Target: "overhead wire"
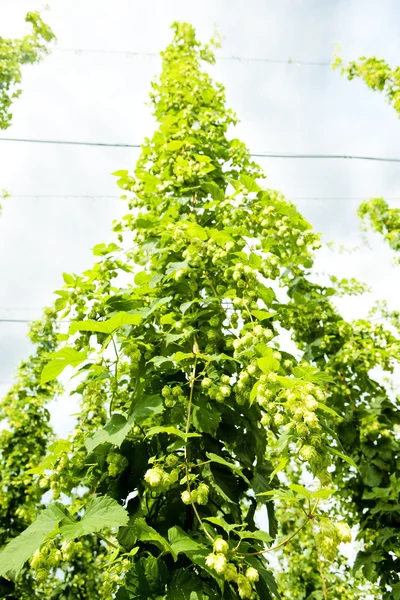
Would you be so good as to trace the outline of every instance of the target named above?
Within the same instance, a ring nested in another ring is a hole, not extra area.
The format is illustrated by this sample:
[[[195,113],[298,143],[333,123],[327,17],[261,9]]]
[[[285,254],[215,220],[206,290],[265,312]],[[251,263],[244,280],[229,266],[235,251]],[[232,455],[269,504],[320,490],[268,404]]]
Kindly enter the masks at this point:
[[[341,154],[309,153],[275,152],[262,152],[258,153],[250,153],[251,157],[262,158],[300,159],[343,159],[400,163],[400,158],[396,157],[382,157],[363,155]],[[142,145],[138,144],[113,142],[99,142],[72,140],[57,140],[26,138],[22,138],[0,137],[0,141],[27,143],[61,145],[86,146],[93,147],[115,147],[140,149]]]
[[[383,162],[400,162],[400,158],[352,155],[348,154],[311,154],[267,152],[263,153],[251,153],[252,157],[261,158],[316,159],[361,160]],[[219,55],[216,60],[230,61],[240,63],[254,63],[277,64],[289,66],[306,66],[331,67],[331,61],[311,61],[287,59],[276,59],[265,57],[225,56]],[[52,144],[99,147],[128,148],[141,149],[141,144],[120,143],[92,142],[69,140],[51,140],[20,138],[11,138],[1,137],[0,141],[5,141],[27,143]],[[68,48],[56,47],[52,51],[74,53],[78,55],[91,53],[96,54],[124,55],[128,57],[159,57],[159,53],[153,52],[138,52],[123,50],[114,50],[86,48]],[[36,194],[24,195],[11,195],[12,198],[63,198],[116,199],[120,196],[104,195]],[[365,197],[315,197],[294,197],[293,200],[327,200],[331,201],[342,200],[363,200]],[[6,318],[0,318],[0,323],[15,323],[26,324],[31,323],[32,319]],[[11,382],[0,381],[0,385],[6,385]],[[400,200],[397,196],[391,200]],[[2,310],[11,310],[7,308]]]
[[[251,62],[258,63],[274,64],[298,66],[311,66],[330,67],[333,62],[327,61],[315,61],[299,60],[290,58],[284,59],[278,59],[267,57],[250,57],[234,55],[220,55],[216,54],[216,60],[217,60],[247,63]],[[136,51],[117,49],[76,48],[60,47],[55,47],[52,51],[75,53],[76,55],[87,54],[96,54],[123,55],[127,57],[140,57],[159,58],[161,54],[156,52]]]
[[[43,199],[47,200],[52,199],[61,199],[106,200],[117,200],[121,199],[121,195],[81,194],[16,194],[10,193],[6,198],[23,200],[26,199]],[[375,197],[383,197],[389,201],[400,201],[400,196],[388,196],[384,194],[369,194],[371,193],[361,196],[288,196],[288,200],[295,201],[361,201]]]

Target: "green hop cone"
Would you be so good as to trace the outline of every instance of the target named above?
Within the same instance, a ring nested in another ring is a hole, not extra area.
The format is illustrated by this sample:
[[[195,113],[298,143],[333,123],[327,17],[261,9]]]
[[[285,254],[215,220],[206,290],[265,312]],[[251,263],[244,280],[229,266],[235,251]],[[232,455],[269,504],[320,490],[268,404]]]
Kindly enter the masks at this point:
[[[228,563],[225,570],[224,575],[224,577],[226,581],[233,581],[233,582],[237,581],[238,575],[236,566],[232,563]]]
[[[352,535],[351,530],[348,524],[343,521],[336,523],[335,527],[337,535],[340,541],[344,543],[348,543],[352,541]]]
[[[316,461],[318,457],[318,454],[314,447],[313,447],[309,445],[303,445],[299,452],[300,457],[304,460],[312,463]]]
[[[167,466],[171,467],[175,466],[178,461],[179,460],[177,456],[173,454],[169,454],[166,458],[166,462]]]
[[[39,565],[44,562],[44,560],[40,550],[37,550],[32,557],[30,561],[30,564],[33,569],[38,569]]]
[[[204,377],[201,383],[201,386],[206,389],[211,387],[212,383],[212,380],[210,378],[206,377]]]
[[[251,598],[252,592],[252,587],[249,581],[246,576],[239,574],[237,580],[238,590],[240,598],[243,599]]]
[[[197,491],[197,503],[200,505],[206,505],[208,502],[209,491],[209,487],[206,484],[202,483],[198,486]]]
[[[259,579],[259,575],[258,571],[254,568],[253,567],[249,567],[246,571],[246,578],[252,583],[256,583]]]
[[[217,538],[214,542],[213,546],[214,552],[219,553],[225,554],[228,552],[229,548],[229,544],[222,538]]]
[[[160,467],[156,466],[146,471],[144,478],[150,487],[155,488],[160,487],[163,482],[165,473]]]

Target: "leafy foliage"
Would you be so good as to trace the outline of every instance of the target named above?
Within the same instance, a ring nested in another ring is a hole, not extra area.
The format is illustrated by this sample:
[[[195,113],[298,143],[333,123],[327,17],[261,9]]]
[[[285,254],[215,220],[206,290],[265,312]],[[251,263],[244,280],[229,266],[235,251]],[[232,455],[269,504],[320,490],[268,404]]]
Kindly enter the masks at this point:
[[[359,215],[366,225],[369,224],[374,231],[383,235],[385,240],[395,252],[400,251],[400,210],[395,208],[390,208],[386,201],[382,198],[374,198],[364,202],[360,206],[358,212]]]
[[[366,600],[366,598],[379,598],[379,590],[377,586],[369,583],[359,570],[354,576],[347,562],[341,553],[335,553],[333,560],[328,560],[322,556],[320,545],[326,537],[322,537],[319,528],[313,525],[312,527],[304,528],[286,544],[280,549],[279,561],[281,568],[278,577],[278,586],[282,599],[289,600],[323,600],[327,598],[335,598],[335,600]],[[298,505],[288,508],[287,504],[282,504],[278,510],[278,517],[283,532],[287,537],[294,523],[298,527],[304,519],[304,514]]]
[[[45,24],[38,12],[31,12],[26,15],[25,21],[32,27],[32,32],[21,39],[12,39],[0,38],[0,129],[5,129],[9,127],[11,123],[12,117],[10,110],[13,102],[21,93],[20,83],[22,78],[21,71],[21,65],[30,64],[40,61],[47,52],[47,44],[56,38],[49,26]]]
[[[363,577],[378,583],[385,599],[394,598],[398,588],[398,470],[397,405],[383,385],[374,380],[370,372],[377,366],[391,374],[399,355],[399,339],[391,329],[364,319],[349,324],[340,316],[331,299],[337,289],[312,283],[310,271],[320,240],[294,206],[275,191],[261,187],[263,175],[240,140],[227,138],[227,131],[237,120],[225,106],[224,88],[211,80],[201,61],[214,62],[211,47],[200,45],[190,24],[174,24],[174,39],[163,54],[163,70],[150,95],[159,129],[144,144],[134,174],[118,170],[118,184],[129,197],[129,213],[114,225],[118,243],[94,247],[95,265],[81,275],[66,274],[55,305],[60,318],[70,318],[71,326],[42,366],[40,386],[50,386],[65,367],[74,368],[81,405],[76,429],[69,439],[52,445],[47,456],[29,465],[27,476],[38,478],[39,489],[52,489],[53,500],[69,498],[69,505],[51,504],[63,513],[42,541],[36,536],[43,516],[0,552],[0,571],[8,575],[21,567],[34,544],[42,542],[30,561],[36,588],[50,597],[72,598],[77,588],[81,598],[116,599],[267,599],[283,597],[325,599],[332,589],[340,600],[350,599],[350,584],[343,580],[344,563],[337,553],[339,544],[351,540],[350,524],[360,525],[359,537],[365,544],[354,565],[363,591],[369,588]],[[266,557],[275,551],[288,568],[277,585]],[[291,354],[279,335],[282,328],[289,329],[302,357]],[[268,531],[259,528],[257,517],[261,508],[267,508]],[[63,568],[65,580],[57,582],[57,568]],[[286,289],[286,297],[277,292],[276,282]],[[301,485],[302,474],[307,474],[308,486]]]
[[[332,67],[336,68],[341,67],[341,73],[347,76],[349,80],[357,78],[361,78],[372,90],[384,93],[388,102],[392,105],[396,112],[400,115],[400,67],[393,68],[382,59],[374,57],[362,57],[356,61],[352,61],[347,65],[343,66],[343,62],[340,57],[336,57]]]
[[[49,535],[53,532],[58,522],[64,518],[65,514],[60,508],[55,505],[49,505],[37,518],[21,535],[15,538],[5,547],[0,556],[1,568],[0,575],[18,575],[24,564],[44,542]]]

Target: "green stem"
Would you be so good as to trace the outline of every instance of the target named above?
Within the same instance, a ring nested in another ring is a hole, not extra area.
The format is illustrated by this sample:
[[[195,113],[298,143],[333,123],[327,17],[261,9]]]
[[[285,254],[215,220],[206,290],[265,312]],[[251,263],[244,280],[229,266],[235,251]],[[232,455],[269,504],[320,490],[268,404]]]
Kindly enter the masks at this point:
[[[119,385],[118,384],[118,370],[119,356],[117,348],[115,342],[113,334],[111,338],[113,344],[116,356],[115,367],[114,380],[115,378],[115,386]],[[109,412],[111,418],[112,414],[113,405],[115,394],[115,389],[114,389],[110,403]]]
[[[265,554],[269,553],[278,549],[286,544],[298,534],[305,526],[310,520],[310,516],[308,516],[306,520],[302,523],[302,525],[295,530],[292,534],[283,540],[279,543],[272,547],[267,549],[255,552],[247,553],[236,553],[242,556],[249,556]]]
[[[292,539],[308,524],[308,522],[314,518],[314,515],[319,503],[319,499],[318,499],[312,510],[308,513],[306,520],[289,536],[274,546],[270,548],[263,550],[255,552],[249,553],[236,553],[243,556],[248,556],[266,554],[276,550],[288,543]]]
[[[213,538],[206,528],[192,499],[191,489],[190,482],[190,473],[188,453],[188,446],[186,443],[184,450],[185,467],[186,477],[187,489],[189,493],[193,510],[203,530],[212,543],[215,542]],[[188,434],[190,429],[192,408],[194,389],[195,381],[196,377],[197,359],[197,353],[195,353],[195,357],[193,367],[190,378],[190,392],[189,397],[187,419],[186,424],[185,433]],[[197,343],[195,340],[194,346],[197,347]]]

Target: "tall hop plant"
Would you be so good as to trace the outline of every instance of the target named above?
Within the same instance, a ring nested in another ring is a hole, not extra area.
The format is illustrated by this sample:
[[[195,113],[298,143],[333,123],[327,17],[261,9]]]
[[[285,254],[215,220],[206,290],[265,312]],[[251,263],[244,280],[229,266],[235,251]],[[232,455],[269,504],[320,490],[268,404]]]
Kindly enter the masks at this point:
[[[64,274],[65,287],[58,291],[57,310],[72,320],[68,333],[59,337],[66,345],[55,353],[42,372],[42,384],[54,380],[67,366],[79,367],[77,393],[83,398],[77,428],[71,437],[55,447],[38,473],[40,487],[50,486],[55,499],[82,495],[74,509],[53,501],[23,534],[15,539],[0,553],[0,574],[14,578],[33,553],[32,570],[53,572],[73,559],[80,538],[94,541],[93,568],[103,568],[102,584],[95,598],[144,599],[268,598],[279,593],[267,562],[268,553],[282,547],[313,521],[322,553],[332,558],[339,543],[350,538],[346,523],[334,524],[319,507],[332,493],[329,468],[333,460],[353,462],[342,453],[338,439],[324,419],[336,420],[336,413],[325,404],[324,382],[330,379],[304,360],[300,362],[284,348],[277,326],[284,303],[273,282],[289,285],[294,272],[299,280],[312,265],[313,250],[321,244],[307,221],[277,192],[260,188],[261,172],[240,140],[228,138],[227,130],[237,122],[234,114],[225,108],[224,90],[201,67],[201,62],[214,63],[212,50],[198,42],[190,24],[174,24],[175,39],[163,54],[163,73],[153,86],[151,98],[159,128],[151,139],[146,140],[133,177],[126,171],[117,172],[119,187],[131,193],[128,214],[114,226],[120,244],[100,244],[93,250],[99,261],[81,276]],[[273,496],[303,507],[304,520],[286,536],[274,543],[277,530]],[[286,490],[278,490],[277,472],[286,470],[295,457],[311,472],[318,484],[311,492],[295,482]],[[269,521],[260,529],[257,510],[266,504]],[[95,557],[101,552],[109,555],[106,564]]]

